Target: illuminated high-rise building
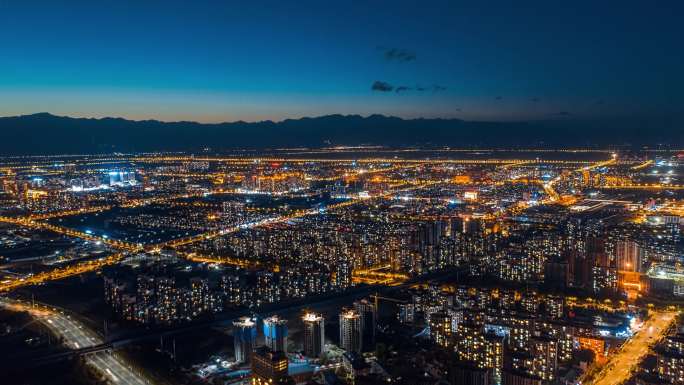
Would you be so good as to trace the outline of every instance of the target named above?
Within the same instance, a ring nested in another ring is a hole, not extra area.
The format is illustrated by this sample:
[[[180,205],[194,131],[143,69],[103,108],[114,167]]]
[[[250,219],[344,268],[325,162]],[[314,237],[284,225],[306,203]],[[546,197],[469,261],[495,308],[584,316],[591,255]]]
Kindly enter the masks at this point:
[[[162,277],[158,277],[155,281],[156,286],[155,291],[157,299],[156,309],[156,313],[155,315],[157,322],[164,324],[174,322],[177,316],[177,308],[178,298],[176,294],[175,281],[173,278]]]
[[[615,253],[617,261],[617,267],[619,271],[640,272],[642,268],[642,263],[644,256],[644,250],[637,242],[630,240],[621,240],[616,242],[615,247]]]
[[[445,312],[437,312],[432,314],[431,314],[429,326],[430,330],[431,339],[437,344],[441,346],[446,347],[451,344],[452,328],[452,320],[449,314]]]
[[[109,181],[109,186],[117,186],[132,185],[136,184],[135,173],[127,171],[112,171],[108,173]]]
[[[354,310],[361,316],[361,327],[363,344],[362,349],[365,351],[375,350],[376,325],[377,321],[377,309],[375,303],[365,299],[353,302]]]
[[[324,351],[324,337],[325,333],[324,328],[324,319],[320,314],[312,313],[306,313],[303,318],[304,328],[304,352],[307,357],[314,358],[321,357]]]
[[[493,383],[501,383],[501,379],[504,359],[504,355],[505,337],[494,334],[485,334],[483,340],[483,362],[477,364],[489,370]]]
[[[523,374],[532,379],[538,379],[547,383],[552,383],[556,377],[558,354],[557,340],[553,338],[541,337],[531,337],[528,345],[528,349],[511,352],[508,361],[510,369],[519,374]]]
[[[247,363],[250,359],[255,346],[256,334],[256,325],[254,321],[248,317],[243,317],[233,323],[233,332],[235,356],[236,362],[241,363]]]
[[[681,335],[666,336],[657,348],[657,372],[660,377],[669,383],[676,384],[680,384],[684,383],[684,337]]]
[[[271,351],[276,352],[281,351],[287,354],[287,340],[288,334],[287,321],[279,318],[278,316],[273,316],[263,320],[263,329],[265,340],[265,344]]]
[[[192,300],[192,305],[191,305],[193,316],[197,316],[205,312],[209,311],[211,302],[210,297],[210,292],[208,280],[204,278],[196,277],[192,277],[190,280],[190,285]]]
[[[556,376],[558,356],[558,342],[555,338],[539,337],[533,337],[530,341],[531,352],[534,358],[532,368],[528,371],[533,375],[539,377],[546,381],[551,382],[555,380]]]
[[[346,351],[360,353],[363,345],[363,336],[361,315],[353,309],[343,309],[339,316],[340,324],[340,347]]]
[[[350,286],[352,282],[352,266],[350,262],[346,259],[341,259],[337,264],[334,276],[334,284],[337,288],[344,289]]]

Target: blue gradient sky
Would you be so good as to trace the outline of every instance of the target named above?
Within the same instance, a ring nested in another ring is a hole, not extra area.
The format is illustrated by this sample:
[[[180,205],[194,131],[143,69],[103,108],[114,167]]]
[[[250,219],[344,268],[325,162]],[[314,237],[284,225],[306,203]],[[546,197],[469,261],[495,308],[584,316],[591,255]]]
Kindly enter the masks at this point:
[[[335,113],[383,114],[407,117],[458,117],[477,120],[588,119],[663,116],[683,118],[684,54],[682,47],[684,6],[681,1],[533,1],[474,2],[470,1],[293,1],[236,2],[230,1],[70,1],[0,0],[0,116],[46,111],[71,116],[119,116],[136,119],[219,121],[279,119]],[[444,91],[377,92],[370,89],[375,80],[396,86],[447,87]],[[415,61],[388,60],[383,52],[393,48],[415,54]]]

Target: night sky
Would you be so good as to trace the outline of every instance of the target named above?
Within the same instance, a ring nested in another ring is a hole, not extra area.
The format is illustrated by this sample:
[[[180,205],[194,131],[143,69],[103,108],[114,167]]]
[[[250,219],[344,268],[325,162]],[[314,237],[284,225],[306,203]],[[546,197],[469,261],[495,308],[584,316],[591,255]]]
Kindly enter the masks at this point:
[[[218,121],[280,119],[331,114],[381,114],[405,117],[438,117],[496,121],[562,119],[588,121],[606,119],[665,119],[684,122],[684,2],[680,1],[373,1],[161,1],[68,1],[0,0],[0,117],[46,111],[61,115],[95,117],[112,116],[139,119]]]

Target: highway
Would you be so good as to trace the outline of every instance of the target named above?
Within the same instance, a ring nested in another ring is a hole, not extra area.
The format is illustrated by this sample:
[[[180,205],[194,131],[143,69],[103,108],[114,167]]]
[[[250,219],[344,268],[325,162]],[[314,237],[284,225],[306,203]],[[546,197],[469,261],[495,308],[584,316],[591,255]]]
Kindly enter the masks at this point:
[[[593,170],[597,168],[603,167],[616,164],[617,163],[617,159],[615,155],[613,155],[610,159],[593,163],[587,166],[582,167],[575,170],[575,172],[580,172]]]
[[[616,385],[624,383],[632,377],[632,371],[650,351],[650,347],[666,335],[675,319],[676,312],[654,311],[638,332],[621,347],[619,351],[613,354],[608,362],[604,367],[589,384],[598,385]]]
[[[241,164],[268,163],[289,163],[293,164],[310,163],[316,163],[349,164],[353,163],[362,164],[382,163],[387,164],[457,164],[504,165],[514,163],[522,164],[527,163],[581,165],[591,165],[591,161],[581,160],[524,159],[449,159],[445,158],[433,159],[419,159],[397,158],[375,157],[363,158],[307,158],[261,157],[206,157],[184,156],[146,156],[144,157],[131,157],[130,161],[141,163],[182,162],[212,162],[243,165]]]
[[[75,350],[101,345],[103,341],[97,334],[91,331],[74,319],[57,311],[50,310],[45,308],[37,308],[3,298],[0,302],[0,306],[16,311],[26,311],[39,321],[47,326],[54,334],[63,338],[65,346]],[[147,385],[151,383],[135,372],[120,359],[107,352],[101,352],[86,356],[86,362],[115,384],[136,385]]]
[[[628,183],[630,184],[614,185],[606,185],[598,186],[599,189],[609,189],[626,190],[630,189],[645,190],[680,190],[684,189],[684,185],[678,184],[670,184],[656,183],[648,184]]]
[[[71,276],[81,274],[98,270],[105,266],[117,263],[127,254],[124,253],[117,253],[95,260],[91,260],[83,262],[70,266],[57,268],[52,270],[25,277],[19,277],[13,278],[4,282],[0,283],[0,293],[10,291],[25,286],[39,284],[49,281],[64,279]]]
[[[640,170],[645,168],[655,163],[654,162],[653,160],[648,160],[644,162],[635,166],[631,167],[631,170]]]

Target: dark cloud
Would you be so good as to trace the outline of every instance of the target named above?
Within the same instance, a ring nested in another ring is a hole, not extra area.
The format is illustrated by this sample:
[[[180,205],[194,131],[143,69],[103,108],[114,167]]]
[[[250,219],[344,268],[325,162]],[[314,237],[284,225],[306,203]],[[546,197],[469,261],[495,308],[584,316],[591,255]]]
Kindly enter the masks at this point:
[[[434,93],[439,92],[446,91],[447,87],[440,85],[433,85],[428,87],[417,85],[413,87],[405,85],[399,85],[395,86],[389,83],[382,81],[376,81],[372,84],[371,89],[372,91],[385,92],[389,92],[393,91],[397,93],[412,91],[419,92],[424,92],[430,90]]]
[[[537,97],[534,97],[529,100],[532,102],[538,102],[541,100]]]
[[[385,92],[389,92],[393,90],[394,88],[391,84],[381,81],[376,81],[372,84],[371,89],[372,91]]]
[[[501,96],[497,96],[496,95],[495,100],[501,100],[504,98]]]
[[[570,116],[571,114],[570,112],[566,111],[560,111],[551,115],[558,116]]]
[[[605,100],[601,99],[600,99],[596,101],[596,104],[599,105],[603,105],[605,104]]]
[[[416,53],[403,49],[395,48],[391,48],[387,49],[382,47],[377,47],[382,50],[384,55],[385,59],[389,61],[408,62],[416,60]]]

